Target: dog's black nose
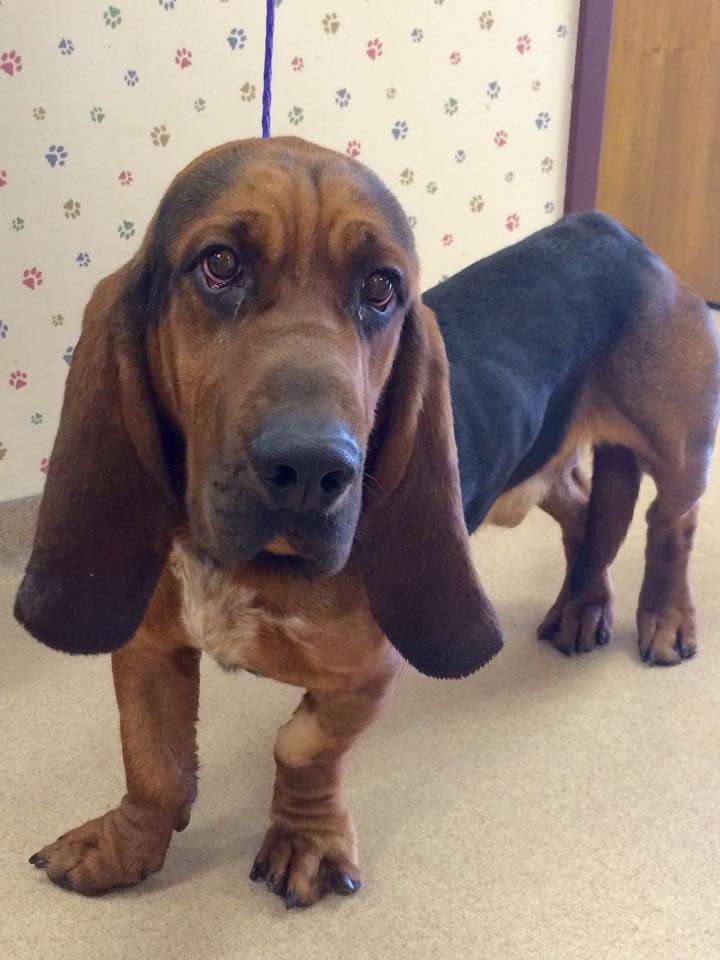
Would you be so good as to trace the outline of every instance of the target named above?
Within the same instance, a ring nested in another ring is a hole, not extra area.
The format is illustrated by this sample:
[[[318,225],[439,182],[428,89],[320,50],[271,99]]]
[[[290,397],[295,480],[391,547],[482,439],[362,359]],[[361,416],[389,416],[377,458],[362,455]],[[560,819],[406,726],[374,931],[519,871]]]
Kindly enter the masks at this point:
[[[336,422],[323,423],[277,420],[267,424],[250,443],[250,459],[260,481],[275,507],[301,512],[328,512],[358,476],[362,467],[362,456],[357,442],[347,428]]]

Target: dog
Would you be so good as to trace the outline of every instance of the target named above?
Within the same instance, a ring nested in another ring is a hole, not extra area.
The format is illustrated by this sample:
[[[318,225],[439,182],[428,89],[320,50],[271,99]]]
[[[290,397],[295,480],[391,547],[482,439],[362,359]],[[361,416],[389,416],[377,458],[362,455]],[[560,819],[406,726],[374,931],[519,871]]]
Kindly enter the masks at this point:
[[[642,656],[654,663],[675,663],[695,651],[694,613],[687,580],[687,562],[718,416],[718,347],[704,304],[634,237],[602,214],[572,216],[463,271],[420,297],[412,232],[397,200],[373,173],[354,160],[294,138],[236,141],[202,155],[174,178],[134,259],[95,287],[71,368],[30,561],[16,600],[16,616],[32,635],[51,647],[75,654],[111,652],[127,784],[120,806],[57,839],[29,859],[55,883],[88,895],[135,884],[161,868],[173,831],[186,828],[196,791],[199,660],[203,649],[225,668],[249,670],[305,689],[299,708],[278,734],[271,822],[251,872],[291,907],[310,905],[327,893],[352,894],[361,886],[355,830],[343,793],[344,757],[388,699],[404,659],[432,677],[461,677],[486,664],[503,645],[497,619],[473,568],[467,535],[485,520],[513,524],[536,503],[560,522],[568,565],[566,581],[539,631],[565,653],[588,650],[609,640],[613,607],[607,570],[630,522],[641,469],[653,475],[659,494],[648,515],[647,569],[637,614]],[[592,487],[581,472],[578,451],[595,447]]]

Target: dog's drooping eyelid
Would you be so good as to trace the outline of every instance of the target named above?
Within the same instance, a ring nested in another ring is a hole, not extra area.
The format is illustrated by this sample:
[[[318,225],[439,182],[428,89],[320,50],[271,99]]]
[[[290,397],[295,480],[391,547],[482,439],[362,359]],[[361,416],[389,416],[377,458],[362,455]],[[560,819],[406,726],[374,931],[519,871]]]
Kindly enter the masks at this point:
[[[359,273],[360,279],[356,286],[356,291],[354,299],[354,314],[360,328],[365,335],[369,336],[386,326],[399,308],[403,307],[406,302],[406,295],[403,284],[403,276],[401,271],[395,267],[381,265],[376,267],[370,266],[364,266]],[[385,306],[378,306],[363,297],[363,286],[372,277],[377,275],[384,275],[390,280],[393,290]]]

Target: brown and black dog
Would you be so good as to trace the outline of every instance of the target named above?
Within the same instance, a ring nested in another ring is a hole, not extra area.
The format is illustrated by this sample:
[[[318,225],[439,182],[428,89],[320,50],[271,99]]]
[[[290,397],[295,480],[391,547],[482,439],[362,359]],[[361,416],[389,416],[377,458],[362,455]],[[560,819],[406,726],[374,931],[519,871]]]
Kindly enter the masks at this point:
[[[298,710],[278,734],[271,825],[251,872],[293,906],[310,904],[327,892],[351,893],[360,887],[355,832],[342,790],[344,756],[390,695],[403,658],[434,677],[465,676],[500,650],[501,634],[471,563],[467,533],[485,518],[512,523],[536,501],[561,523],[568,560],[568,579],[541,630],[567,653],[608,639],[612,607],[607,571],[630,521],[641,467],[654,477],[659,495],[649,515],[647,570],[639,607],[640,646],[647,658],[667,664],[695,651],[694,617],[685,570],[717,418],[718,352],[704,305],[635,239],[605,217],[571,218],[468,270],[426,295],[441,321],[421,302],[413,239],[402,209],[376,176],[355,161],[297,139],[229,143],[196,159],[170,186],[134,260],[99,284],[88,307],[70,373],[31,560],[15,606],[18,618],[41,642],[72,653],[111,652],[128,791],[117,808],[61,837],[30,858],[56,883],[90,895],[136,883],[161,868],[173,831],[186,827],[196,790],[196,723],[201,650],[227,668],[244,668],[306,689]],[[593,491],[579,472],[576,453],[583,443],[597,446]]]

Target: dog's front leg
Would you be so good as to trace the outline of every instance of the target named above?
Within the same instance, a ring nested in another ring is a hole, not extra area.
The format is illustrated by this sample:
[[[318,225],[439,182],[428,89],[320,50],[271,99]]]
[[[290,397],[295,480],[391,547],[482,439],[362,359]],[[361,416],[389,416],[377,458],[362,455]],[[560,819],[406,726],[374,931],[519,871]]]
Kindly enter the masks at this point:
[[[399,667],[399,658],[391,657],[381,672],[350,690],[308,690],[291,720],[279,730],[275,752],[277,770],[271,812],[272,823],[250,873],[252,880],[266,880],[270,890],[284,898],[287,908],[309,906],[327,893],[352,894],[360,887],[355,827],[344,796],[343,777],[347,752],[359,734],[369,725],[391,693]]]
[[[173,830],[181,830],[187,825],[196,789],[197,760],[195,738],[199,684],[199,653],[191,648],[177,645],[167,633],[159,633],[146,621],[133,639],[111,657],[117,702],[128,791],[116,808],[67,833],[32,856],[30,862],[39,868],[45,868],[49,878],[59,885],[89,895],[101,894],[113,888],[132,886],[162,867]]]

